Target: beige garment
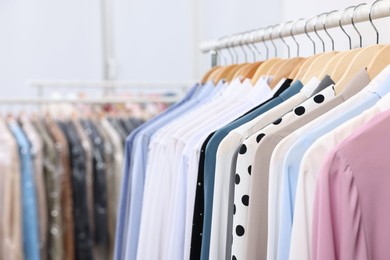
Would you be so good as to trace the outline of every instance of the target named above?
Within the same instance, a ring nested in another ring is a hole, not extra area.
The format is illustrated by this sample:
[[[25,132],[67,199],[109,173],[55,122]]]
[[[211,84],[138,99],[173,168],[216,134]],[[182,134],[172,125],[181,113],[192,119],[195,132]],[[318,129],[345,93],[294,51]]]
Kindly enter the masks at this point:
[[[105,117],[100,122],[103,128],[106,132],[108,137],[113,145],[113,156],[114,156],[112,181],[108,182],[109,214],[109,224],[110,246],[110,258],[114,257],[113,256],[113,251],[115,244],[115,234],[117,214],[119,201],[119,195],[121,183],[122,170],[123,158],[123,154],[122,143],[119,135]]]
[[[69,149],[67,141],[64,135],[60,129],[54,121],[50,119],[46,119],[46,125],[50,134],[55,142],[55,147],[59,157],[60,157],[59,165],[55,166],[62,170],[61,183],[61,194],[62,216],[63,225],[62,225],[64,248],[64,258],[67,260],[71,260],[75,259],[74,234],[73,204],[71,177],[70,161],[69,154]]]
[[[93,147],[80,122],[79,119],[73,119],[72,122],[76,129],[78,135],[81,140],[85,155],[86,159],[86,180],[87,198],[88,214],[90,223],[91,237],[94,238],[94,211],[93,182],[93,162],[92,151]]]
[[[58,165],[59,158],[56,153],[54,141],[49,134],[44,123],[41,121],[33,121],[33,125],[41,137],[43,142],[43,148],[44,154],[43,163],[44,169],[43,169],[47,193],[47,204],[48,210],[47,217],[48,215],[47,254],[48,259],[62,260],[64,255],[62,225],[61,193],[61,173],[56,165]]]
[[[12,134],[3,120],[0,120],[0,142],[2,149],[0,150],[1,154],[0,158],[2,181],[0,191],[2,194],[2,201],[0,202],[2,209],[0,220],[0,259],[4,259],[21,260],[25,258],[23,257],[22,214],[21,174],[20,162],[17,143]]]
[[[43,144],[41,138],[32,125],[30,121],[27,117],[22,117],[20,121],[23,129],[31,145],[31,153],[33,161],[34,171],[34,178],[36,190],[38,207],[39,226],[40,236],[40,255],[42,260],[45,260],[47,257],[47,241],[48,221],[47,214],[48,210],[47,206],[46,189],[45,182],[43,174]]]

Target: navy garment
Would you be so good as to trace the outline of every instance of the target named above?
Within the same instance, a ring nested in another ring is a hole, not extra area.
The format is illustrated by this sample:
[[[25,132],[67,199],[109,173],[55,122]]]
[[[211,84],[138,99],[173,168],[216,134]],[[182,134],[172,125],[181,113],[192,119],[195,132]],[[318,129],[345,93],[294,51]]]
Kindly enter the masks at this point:
[[[94,240],[96,245],[103,246],[107,245],[108,241],[108,227],[107,204],[107,189],[105,165],[104,156],[104,145],[102,137],[99,134],[96,128],[92,122],[88,120],[82,120],[81,122],[93,146],[93,185],[94,207],[95,231],[95,235]]]
[[[213,136],[215,132],[210,134],[203,144],[201,150],[199,163],[198,178],[197,182],[198,184],[196,191],[195,200],[192,235],[190,259],[200,259],[202,245],[204,208],[204,164],[206,147],[209,141]],[[257,116],[255,112],[264,105],[270,102],[277,97],[290,86],[292,80],[287,79],[275,93],[273,97],[257,106],[246,113],[232,122],[232,123],[241,119],[250,114],[255,113],[254,115]]]
[[[58,122],[59,126],[66,137],[69,145],[69,153],[71,157],[73,203],[74,207],[73,214],[75,221],[75,247],[76,259],[81,259],[86,260],[93,259],[92,252],[92,246],[93,246],[90,228],[88,212],[87,199],[86,168],[86,160],[84,151],[82,145],[82,143],[73,124],[69,122]]]
[[[206,147],[206,152],[204,164],[204,205],[202,242],[201,259],[204,260],[208,259],[209,253],[211,230],[212,211],[213,205],[213,199],[216,155],[219,144],[228,133],[234,129],[250,121],[273,108],[287,100],[299,92],[304,85],[299,81],[297,81],[289,87],[278,96],[274,96],[271,100],[267,101],[251,111],[251,112],[229,124],[215,132],[213,136],[208,143]],[[229,248],[231,244],[229,236],[227,237]]]

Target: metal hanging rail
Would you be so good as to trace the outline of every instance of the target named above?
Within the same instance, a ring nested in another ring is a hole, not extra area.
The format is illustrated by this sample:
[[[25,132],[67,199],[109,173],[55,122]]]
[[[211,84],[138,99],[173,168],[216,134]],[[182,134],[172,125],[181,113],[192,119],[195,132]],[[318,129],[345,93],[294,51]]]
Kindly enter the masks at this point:
[[[155,102],[170,103],[177,102],[177,97],[164,96],[162,97],[119,97],[97,98],[76,98],[68,99],[46,98],[0,98],[0,105],[27,105],[31,104],[32,105],[36,104],[40,105],[45,104],[115,104],[138,103],[151,103]]]
[[[261,29],[249,32],[238,34],[236,34],[232,37],[229,36],[220,38],[223,40],[218,40],[201,43],[200,48],[204,53],[221,49],[240,46],[242,43],[242,39],[248,39],[245,43],[253,43],[271,40],[279,39],[282,37],[286,37],[290,36],[291,24],[297,22],[293,29],[292,34],[297,35],[305,33],[305,24],[306,26],[306,33],[314,32],[315,21],[314,23],[312,17],[304,20],[298,20],[279,24],[277,29],[275,31],[282,29],[280,33],[271,35],[267,29]],[[326,18],[325,27],[327,29],[339,27],[339,19],[341,18],[342,25],[348,25],[353,23],[350,18],[353,13],[354,23],[357,23],[369,21],[370,14],[372,20],[390,16],[390,1],[377,1],[371,4],[359,6],[355,12],[352,8],[344,12],[344,10],[332,13]],[[317,32],[323,29],[321,28],[317,28]],[[322,15],[318,15],[320,20]]]

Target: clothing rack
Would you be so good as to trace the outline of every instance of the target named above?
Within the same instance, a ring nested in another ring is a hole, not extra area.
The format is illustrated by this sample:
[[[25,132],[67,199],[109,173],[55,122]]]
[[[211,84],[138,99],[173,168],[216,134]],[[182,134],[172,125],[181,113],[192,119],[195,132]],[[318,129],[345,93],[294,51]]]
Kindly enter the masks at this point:
[[[390,1],[377,1],[371,4],[359,6],[355,11],[353,8],[346,8],[349,10],[343,10],[335,12],[330,12],[328,17],[326,12],[306,19],[300,19],[293,21],[278,24],[274,27],[270,26],[268,27],[237,34],[230,36],[222,37],[218,40],[201,43],[200,50],[204,53],[210,52],[212,54],[219,50],[243,45],[243,39],[245,39],[245,43],[255,43],[284,38],[292,35],[296,35],[313,32],[323,30],[323,26],[327,29],[338,27],[340,27],[339,20],[343,26],[352,24],[352,16],[354,24],[371,20],[378,19],[390,16]],[[317,18],[317,20],[312,18]]]
[[[153,102],[171,103],[176,102],[179,98],[171,96],[159,97],[155,97],[117,97],[95,98],[75,98],[69,99],[47,98],[0,98],[0,105],[13,105],[21,104],[19,105],[50,104],[65,104],[63,103],[70,104],[113,104],[136,103],[155,103]]]
[[[179,96],[183,95],[187,90],[195,81],[181,81],[183,82],[175,81],[80,81],[58,80],[34,80],[28,83],[30,86],[37,89],[38,97],[42,98],[44,93],[44,89],[74,88],[81,88],[103,89],[105,96],[109,95],[114,90],[120,88],[136,90],[166,90],[179,92]]]

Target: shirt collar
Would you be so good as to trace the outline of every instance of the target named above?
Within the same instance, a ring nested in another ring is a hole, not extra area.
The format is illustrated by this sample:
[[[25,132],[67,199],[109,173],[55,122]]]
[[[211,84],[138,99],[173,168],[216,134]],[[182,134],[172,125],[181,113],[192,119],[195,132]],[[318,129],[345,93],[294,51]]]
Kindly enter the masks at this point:
[[[365,89],[371,92],[371,93],[375,93],[382,97],[388,93],[390,88],[390,65],[389,65],[384,69],[373,79],[372,80]]]
[[[316,77],[312,77],[304,86],[300,91],[300,93],[304,94],[306,97],[310,97],[316,89],[318,85],[319,85],[321,81]]]

